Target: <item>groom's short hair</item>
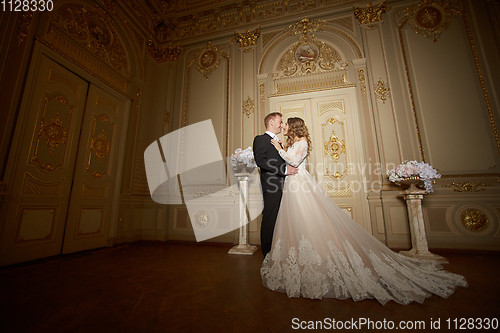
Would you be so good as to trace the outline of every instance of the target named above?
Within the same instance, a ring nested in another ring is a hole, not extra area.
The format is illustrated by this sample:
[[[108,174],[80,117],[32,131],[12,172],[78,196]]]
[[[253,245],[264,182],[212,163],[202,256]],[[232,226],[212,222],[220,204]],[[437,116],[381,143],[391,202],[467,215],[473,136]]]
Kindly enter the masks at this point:
[[[279,112],[274,112],[267,114],[264,120],[266,130],[267,128],[269,123],[271,119],[273,119],[277,116],[283,117],[281,116],[283,115]]]

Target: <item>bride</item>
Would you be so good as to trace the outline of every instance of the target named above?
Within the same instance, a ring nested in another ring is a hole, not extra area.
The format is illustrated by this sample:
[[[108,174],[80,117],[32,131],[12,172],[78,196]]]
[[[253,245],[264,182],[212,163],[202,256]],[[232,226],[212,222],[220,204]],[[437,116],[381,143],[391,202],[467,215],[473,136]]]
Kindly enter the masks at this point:
[[[266,256],[260,270],[264,286],[272,290],[286,292],[289,297],[304,297],[314,299],[329,298],[344,299],[351,298],[355,301],[376,298],[382,305],[391,300],[401,304],[407,304],[413,301],[421,303],[433,293],[446,298],[454,292],[456,286],[466,287],[467,283],[463,276],[444,271],[439,263],[406,257],[392,251],[367,232],[339,208],[325,193],[314,178],[306,169],[306,159],[311,149],[311,142],[307,127],[301,118],[289,118],[282,133],[287,136],[286,151],[280,146],[279,141],[271,140],[281,157],[289,164],[298,168],[298,175],[286,177],[281,204],[276,223],[271,250]]]

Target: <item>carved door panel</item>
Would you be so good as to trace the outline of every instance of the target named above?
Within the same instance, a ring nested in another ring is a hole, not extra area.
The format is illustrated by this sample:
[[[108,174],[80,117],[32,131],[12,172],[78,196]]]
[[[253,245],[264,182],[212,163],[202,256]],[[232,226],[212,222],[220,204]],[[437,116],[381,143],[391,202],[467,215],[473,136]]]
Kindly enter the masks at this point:
[[[114,183],[116,172],[116,166],[118,155],[119,137],[125,107],[124,102],[107,93],[98,87],[90,85],[85,112],[83,121],[76,165],[67,221],[63,249],[63,253],[68,253],[107,246],[110,220],[112,211]]]
[[[60,254],[61,249],[76,157],[81,124],[84,112],[88,83],[43,55],[41,54],[30,71],[18,120],[18,124],[10,156],[15,159],[12,174],[8,182],[11,187],[10,195],[6,203],[7,209],[1,237],[1,264],[3,265]]]
[[[364,172],[371,172],[364,162],[361,136],[354,89],[346,88],[333,91],[302,94],[271,98],[271,109],[281,112],[285,121],[290,117],[299,117],[304,119],[309,130],[313,147],[311,154],[308,158],[308,169],[322,185],[327,194],[358,223],[368,231],[371,232],[365,188],[366,184]]]

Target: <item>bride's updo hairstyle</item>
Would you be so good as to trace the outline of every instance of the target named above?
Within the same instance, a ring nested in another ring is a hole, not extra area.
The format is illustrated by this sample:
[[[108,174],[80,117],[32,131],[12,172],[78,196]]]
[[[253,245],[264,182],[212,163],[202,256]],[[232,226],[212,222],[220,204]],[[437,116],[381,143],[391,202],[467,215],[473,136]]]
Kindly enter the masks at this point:
[[[288,118],[287,123],[289,127],[287,134],[286,147],[287,149],[292,146],[295,141],[295,138],[301,138],[305,137],[307,141],[308,145],[308,149],[307,156],[312,149],[311,141],[308,129],[305,124],[304,120],[296,117],[291,117],[293,118]]]

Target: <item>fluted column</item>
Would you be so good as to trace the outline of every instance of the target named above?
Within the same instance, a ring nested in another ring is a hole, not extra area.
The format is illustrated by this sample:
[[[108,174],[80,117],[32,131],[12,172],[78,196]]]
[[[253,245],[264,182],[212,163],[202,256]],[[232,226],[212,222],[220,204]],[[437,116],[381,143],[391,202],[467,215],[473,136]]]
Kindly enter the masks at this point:
[[[239,185],[239,219],[240,223],[239,236],[239,244],[231,248],[228,252],[230,254],[235,254],[252,255],[257,251],[257,247],[249,244],[248,235],[248,216],[247,211],[249,195],[248,181],[249,181],[249,173],[241,173],[239,174],[234,174],[237,176]]]
[[[433,260],[442,263],[448,263],[447,259],[441,256],[431,253],[428,249],[428,245],[426,237],[426,233],[422,210],[422,203],[423,195],[427,192],[412,186],[408,190],[403,192],[407,205],[411,236],[412,248],[410,251],[402,251],[398,253],[411,257],[426,260]]]

